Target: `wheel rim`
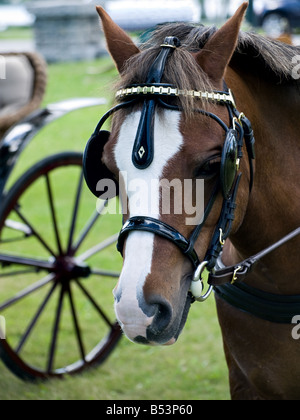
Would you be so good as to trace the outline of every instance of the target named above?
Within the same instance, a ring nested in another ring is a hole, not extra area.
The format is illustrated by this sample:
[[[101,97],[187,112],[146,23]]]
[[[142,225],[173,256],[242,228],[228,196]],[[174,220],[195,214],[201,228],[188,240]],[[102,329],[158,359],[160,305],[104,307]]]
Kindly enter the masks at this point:
[[[81,167],[82,158],[80,154],[60,154],[46,159],[28,172],[12,189],[8,194],[0,214],[0,283],[0,314],[6,318],[7,328],[7,339],[0,341],[0,353],[5,363],[19,376],[25,379],[56,377],[80,372],[89,367],[102,363],[113,349],[121,336],[120,328],[114,319],[112,296],[111,292],[121,264],[114,246],[117,236],[114,232],[120,227],[115,215],[107,224],[106,206],[102,202],[96,212],[94,201],[84,184]],[[68,186],[63,188],[61,180]]]

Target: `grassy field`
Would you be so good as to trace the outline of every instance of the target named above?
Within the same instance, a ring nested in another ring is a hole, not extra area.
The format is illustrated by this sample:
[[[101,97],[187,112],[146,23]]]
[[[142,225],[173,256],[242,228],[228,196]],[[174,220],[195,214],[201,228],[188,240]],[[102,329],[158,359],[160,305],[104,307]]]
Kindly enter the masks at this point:
[[[23,39],[21,40],[28,39],[33,39],[33,29],[31,28],[25,28],[11,27],[4,31],[0,31],[0,40],[18,40]]]
[[[11,374],[0,361],[0,400],[144,400],[229,400],[228,377],[222,346],[222,342],[213,297],[207,303],[193,305],[184,332],[175,346],[163,348],[137,346],[123,338],[108,360],[98,368],[84,373],[79,376],[37,384],[24,383]],[[23,172],[45,156],[67,150],[82,151],[91,133],[99,119],[112,100],[112,85],[117,76],[109,58],[86,63],[49,65],[49,84],[43,105],[70,98],[77,97],[105,97],[108,101],[108,105],[73,113],[54,123],[37,136],[21,157],[12,179],[17,179]],[[104,284],[96,284],[94,291],[104,302],[107,311],[112,311],[113,303],[111,291],[114,286],[114,280],[109,280]],[[38,205],[39,200],[37,196],[29,200],[32,215],[36,223],[43,223]],[[48,347],[46,333],[31,351],[38,358],[40,353],[46,352]],[[115,270],[121,263],[118,255],[114,257],[106,256],[107,268]],[[0,284],[0,296],[8,295],[15,285],[15,279],[10,279],[10,284],[6,287],[5,283]],[[105,238],[113,227],[118,231],[120,227],[117,220],[114,226],[110,224],[101,227],[101,235]],[[87,324],[91,334],[100,340],[102,338],[100,329],[98,334],[97,326],[90,321]],[[17,311],[8,328],[12,328],[24,322],[17,317],[21,313]],[[72,351],[72,336],[67,338],[65,352]],[[71,182],[64,178],[65,185],[61,185],[61,194],[68,190]],[[26,319],[28,308],[21,317]],[[90,196],[91,205],[95,207],[95,203]],[[97,231],[92,234],[98,235]]]

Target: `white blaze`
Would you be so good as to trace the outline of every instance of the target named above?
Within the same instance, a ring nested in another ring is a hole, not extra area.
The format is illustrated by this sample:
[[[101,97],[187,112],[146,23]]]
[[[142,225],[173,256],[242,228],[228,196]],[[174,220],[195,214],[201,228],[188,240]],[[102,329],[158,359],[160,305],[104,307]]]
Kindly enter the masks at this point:
[[[149,168],[142,170],[137,169],[132,163],[132,152],[141,116],[141,111],[130,114],[123,123],[115,149],[115,159],[119,170],[126,173],[127,179],[129,209],[130,217],[139,216],[147,216],[160,220],[160,195],[159,182],[162,178],[164,169],[168,163],[179,151],[184,141],[179,129],[180,117],[180,112],[165,110],[156,114],[154,130],[154,159]],[[155,235],[147,232],[131,232],[127,238],[124,257],[125,261],[116,292],[116,296],[121,297],[115,306],[117,316],[128,338],[134,339],[138,335],[146,338],[146,329],[151,323],[153,318],[147,317],[138,304],[143,301],[143,288],[147,276],[151,273],[152,259]],[[143,189],[143,183],[149,188]]]

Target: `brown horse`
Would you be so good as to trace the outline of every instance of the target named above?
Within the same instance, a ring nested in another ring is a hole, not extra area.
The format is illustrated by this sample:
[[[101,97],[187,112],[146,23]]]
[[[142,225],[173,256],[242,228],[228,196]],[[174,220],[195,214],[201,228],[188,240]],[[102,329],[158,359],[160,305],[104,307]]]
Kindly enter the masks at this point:
[[[109,50],[121,75],[120,87],[139,86],[150,82],[149,70],[160,73],[154,80],[179,89],[174,96],[157,102],[152,114],[147,108],[149,101],[139,100],[114,114],[111,134],[104,150],[102,162],[118,178],[120,172],[126,173],[127,181],[139,179],[152,187],[150,192],[141,191],[138,199],[133,190],[120,193],[122,203],[128,210],[124,216],[125,222],[137,216],[150,217],[156,228],[180,233],[184,238],[190,238],[196,228],[186,223],[187,212],[166,214],[162,212],[160,180],[205,179],[205,205],[210,207],[193,248],[200,261],[204,260],[219,220],[224,198],[220,189],[215,190],[219,178],[224,142],[224,127],[235,128],[227,106],[218,102],[215,96],[195,94],[201,92],[224,91],[224,79],[234,94],[237,109],[245,114],[252,123],[256,140],[256,152],[254,181],[252,189],[251,160],[250,151],[243,146],[243,158],[239,159],[241,177],[235,204],[235,215],[230,234],[223,248],[222,263],[227,266],[236,264],[276,242],[300,225],[299,146],[300,118],[300,90],[294,57],[300,55],[300,49],[239,31],[248,5],[244,2],[234,16],[220,29],[180,24],[168,24],[158,29],[144,46],[138,48],[123,30],[118,27],[101,7],[96,8],[101,18]],[[170,345],[176,341],[186,321],[191,301],[189,291],[194,270],[190,259],[172,241],[150,229],[137,230],[139,222],[135,218],[134,229],[126,232],[122,246],[124,265],[118,284],[114,292],[116,314],[125,334],[130,340],[140,343]],[[300,399],[300,385],[299,342],[291,336],[294,325],[268,321],[236,308],[217,294],[216,301],[230,375],[232,399]],[[299,255],[299,236],[263,258],[246,278],[245,283],[255,288],[273,295],[300,295],[298,259]],[[145,126],[141,119],[150,115],[152,119],[147,127],[152,131],[152,153],[142,146],[136,149],[135,142],[143,144],[143,136],[137,134]],[[167,36],[179,38],[180,43],[163,45]],[[137,163],[146,155],[152,158],[144,168]],[[142,209],[137,204],[144,200],[152,204]],[[153,89],[143,95],[166,92]],[[227,95],[223,102],[230,102],[230,110],[234,104]],[[122,95],[131,95],[135,91],[131,88]],[[173,52],[159,55],[163,49]],[[134,147],[140,156],[133,156]]]

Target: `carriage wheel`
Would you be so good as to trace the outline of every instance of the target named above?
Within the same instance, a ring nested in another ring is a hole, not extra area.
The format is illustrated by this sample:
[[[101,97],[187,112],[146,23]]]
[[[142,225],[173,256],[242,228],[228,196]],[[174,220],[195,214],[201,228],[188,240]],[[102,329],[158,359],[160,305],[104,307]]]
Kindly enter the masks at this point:
[[[25,380],[44,379],[78,373],[89,367],[101,364],[109,355],[121,338],[121,331],[114,317],[112,291],[121,266],[121,261],[117,254],[115,244],[120,223],[119,216],[109,214],[106,203],[97,203],[88,190],[83,179],[82,170],[82,154],[67,152],[45,158],[23,175],[8,193],[0,208],[0,315],[6,319],[6,339],[0,339],[0,355],[5,364],[18,376]]]

